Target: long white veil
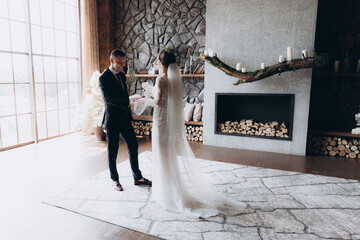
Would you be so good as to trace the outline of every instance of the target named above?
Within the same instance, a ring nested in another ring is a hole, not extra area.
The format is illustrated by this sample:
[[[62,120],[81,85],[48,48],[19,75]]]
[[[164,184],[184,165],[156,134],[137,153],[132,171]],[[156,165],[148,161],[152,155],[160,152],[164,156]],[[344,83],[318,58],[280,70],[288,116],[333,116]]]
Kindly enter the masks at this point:
[[[206,176],[200,172],[200,167],[196,164],[197,161],[191,148],[187,140],[184,127],[185,121],[184,122],[183,104],[182,95],[183,97],[182,82],[180,72],[177,64],[175,63],[169,65],[167,72],[168,80],[168,97],[167,112],[168,140],[169,155],[168,158],[170,162],[175,168],[172,174],[176,175],[179,174],[179,176],[172,176],[178,180],[177,185],[179,197],[183,198],[184,210],[199,214],[202,216],[210,216],[220,212],[224,212],[225,209],[231,209],[242,210],[247,206],[245,203],[239,202],[224,196],[215,190],[210,186]]]

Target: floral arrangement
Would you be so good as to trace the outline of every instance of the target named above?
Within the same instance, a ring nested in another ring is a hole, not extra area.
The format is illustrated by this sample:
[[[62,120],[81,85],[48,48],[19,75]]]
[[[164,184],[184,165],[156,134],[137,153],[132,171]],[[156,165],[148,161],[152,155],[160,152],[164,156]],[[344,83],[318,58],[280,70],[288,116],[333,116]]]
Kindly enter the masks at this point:
[[[149,82],[144,82],[143,84],[142,82],[142,87],[144,90],[144,97],[148,99],[154,99],[153,92],[153,86],[148,83]]]
[[[147,82],[143,82],[145,83],[142,83],[142,88],[144,89],[143,96],[144,94],[144,98],[138,99],[135,101],[134,112],[136,115],[140,115],[144,113],[146,109],[150,106],[151,108],[150,115],[152,115],[152,112],[153,110],[150,103],[154,98],[154,87]]]
[[[99,86],[98,81],[100,75],[100,71],[95,71],[92,76],[89,82],[89,88],[84,91],[83,97],[83,101],[81,109],[81,129],[84,133],[89,134],[94,133],[94,129],[97,127],[101,127],[105,109],[104,104],[103,97]]]

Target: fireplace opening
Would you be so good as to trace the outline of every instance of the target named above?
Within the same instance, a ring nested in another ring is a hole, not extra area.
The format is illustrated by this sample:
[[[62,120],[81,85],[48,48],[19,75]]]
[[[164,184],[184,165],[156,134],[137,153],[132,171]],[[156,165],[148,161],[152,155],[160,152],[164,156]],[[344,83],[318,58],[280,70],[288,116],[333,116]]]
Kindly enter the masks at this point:
[[[293,117],[294,107],[294,94],[259,94],[229,93],[216,93],[215,116],[215,134],[231,135],[283,140],[291,140],[292,138]]]

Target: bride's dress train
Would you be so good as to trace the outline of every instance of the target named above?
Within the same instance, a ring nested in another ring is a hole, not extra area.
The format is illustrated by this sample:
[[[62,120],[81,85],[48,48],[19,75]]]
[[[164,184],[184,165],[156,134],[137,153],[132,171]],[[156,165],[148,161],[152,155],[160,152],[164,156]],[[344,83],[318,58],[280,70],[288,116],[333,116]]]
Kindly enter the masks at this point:
[[[177,64],[171,64],[168,68],[168,78],[161,76],[156,79],[156,83],[154,89],[154,100],[148,101],[144,99],[137,102],[135,106],[135,114],[142,107],[149,105],[154,106],[153,118],[152,135],[153,173],[152,197],[155,201],[166,209],[178,212],[183,212],[198,216],[204,217],[213,216],[219,213],[231,213],[233,209],[240,210],[245,208],[246,204],[223,196],[209,186],[208,181],[205,174],[201,174],[199,169],[196,165],[196,159],[190,147],[185,134],[184,125],[181,78]]]

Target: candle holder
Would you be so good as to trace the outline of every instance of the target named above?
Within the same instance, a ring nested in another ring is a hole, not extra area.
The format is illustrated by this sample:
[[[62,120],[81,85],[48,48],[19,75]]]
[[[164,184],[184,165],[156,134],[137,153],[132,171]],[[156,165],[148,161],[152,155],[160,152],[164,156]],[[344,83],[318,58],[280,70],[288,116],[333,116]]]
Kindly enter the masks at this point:
[[[283,55],[279,55],[279,58],[278,63],[280,63],[280,64],[284,62],[286,62],[286,57],[285,59]]]
[[[291,62],[293,57],[293,48],[291,47],[287,47],[287,58],[289,62]]]
[[[302,50],[302,57],[303,59],[307,59],[309,57],[308,54],[308,50],[306,49],[307,50]]]
[[[241,71],[242,66],[241,63],[237,63],[236,68],[237,71]]]
[[[342,65],[342,72],[345,73],[349,73],[349,59],[347,58],[345,59],[344,59],[341,65]]]
[[[339,60],[335,60],[334,63],[333,73],[339,73],[339,69],[340,61]]]

